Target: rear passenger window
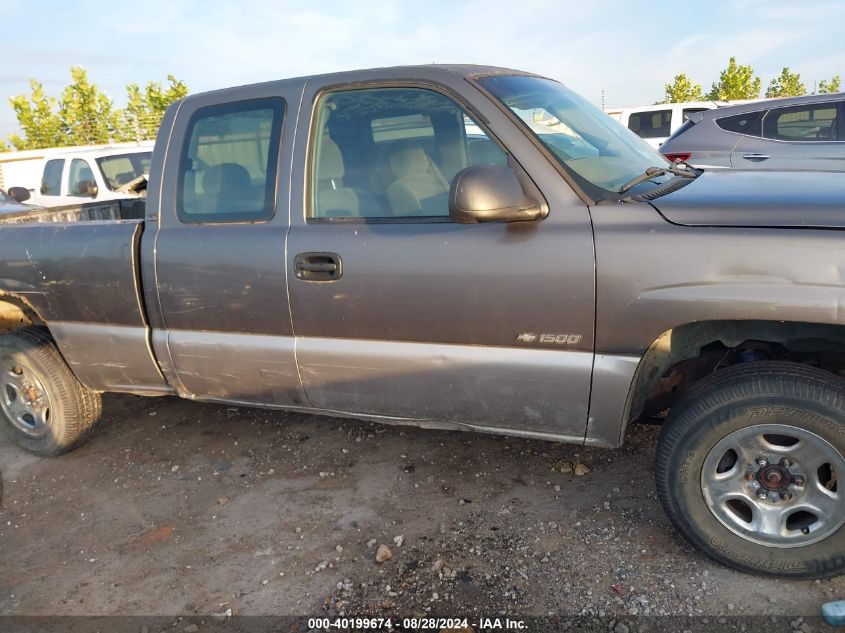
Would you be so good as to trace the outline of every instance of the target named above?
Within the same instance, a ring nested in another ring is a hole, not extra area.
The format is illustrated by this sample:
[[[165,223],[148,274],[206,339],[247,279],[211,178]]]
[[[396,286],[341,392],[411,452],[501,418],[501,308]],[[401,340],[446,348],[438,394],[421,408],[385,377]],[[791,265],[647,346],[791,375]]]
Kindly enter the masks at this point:
[[[57,196],[61,194],[61,180],[64,163],[64,159],[55,159],[49,161],[45,164],[40,191],[42,195],[48,195]]]
[[[276,175],[284,105],[282,99],[268,98],[218,105],[199,109],[190,119],[181,158],[177,211],[182,222],[249,222],[269,219],[274,214]]]
[[[629,114],[628,128],[642,138],[654,138],[667,137],[670,135],[671,123],[671,110],[662,110],[647,112],[633,113]]]
[[[724,130],[751,136],[761,136],[761,124],[763,111],[756,111],[717,119],[716,124]]]
[[[770,110],[764,118],[763,129],[763,136],[769,139],[791,141],[834,141],[838,139],[836,126],[837,116],[837,107],[835,103],[828,103],[809,106],[804,105]]]
[[[369,218],[389,221],[415,218],[448,218],[448,194],[452,178],[467,166],[507,164],[507,155],[460,106],[448,97],[436,91],[419,88],[378,88],[330,92],[318,101],[311,168],[312,199],[309,214],[314,219]]]

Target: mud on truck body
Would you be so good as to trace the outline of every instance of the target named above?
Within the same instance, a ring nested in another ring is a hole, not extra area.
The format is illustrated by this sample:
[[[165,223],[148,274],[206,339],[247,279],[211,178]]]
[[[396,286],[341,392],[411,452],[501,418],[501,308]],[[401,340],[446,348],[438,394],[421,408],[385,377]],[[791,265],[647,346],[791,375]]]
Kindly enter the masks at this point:
[[[671,164],[618,123],[557,82],[517,71],[480,66],[419,66],[306,77],[193,95],[173,105],[164,118],[154,149],[144,218],[19,221],[0,225],[0,379],[3,428],[18,445],[41,455],[57,455],[79,445],[100,418],[102,392],[161,395],[609,447],[620,446],[630,423],[662,423],[656,461],[656,490],[673,524],[685,537],[719,561],[748,572],[807,578],[845,572],[845,504],[838,480],[845,471],[845,289],[842,238],[845,221],[845,185],[840,173],[708,172]]]

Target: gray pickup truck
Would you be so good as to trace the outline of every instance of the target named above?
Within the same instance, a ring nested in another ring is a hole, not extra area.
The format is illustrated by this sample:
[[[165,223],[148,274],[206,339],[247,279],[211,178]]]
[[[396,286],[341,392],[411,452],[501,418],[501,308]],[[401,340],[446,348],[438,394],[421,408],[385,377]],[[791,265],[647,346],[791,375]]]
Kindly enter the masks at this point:
[[[197,94],[170,107],[155,145],[144,219],[24,219],[0,225],[0,402],[4,429],[17,444],[40,455],[57,455],[81,443],[101,415],[101,392],[163,395],[439,428],[470,430],[606,447],[620,446],[629,423],[662,423],[656,459],[656,490],[670,518],[684,536],[724,564],[755,573],[807,578],[845,573],[845,491],[838,482],[845,472],[845,178],[833,173],[705,172],[670,163],[619,124],[556,81],[512,70],[473,66],[420,66],[307,77]]]

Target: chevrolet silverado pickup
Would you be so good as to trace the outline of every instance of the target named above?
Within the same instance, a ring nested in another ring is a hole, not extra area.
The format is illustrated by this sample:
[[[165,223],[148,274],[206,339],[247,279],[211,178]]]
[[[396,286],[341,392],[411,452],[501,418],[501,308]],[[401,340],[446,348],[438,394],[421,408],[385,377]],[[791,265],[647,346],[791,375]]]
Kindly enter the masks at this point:
[[[845,182],[838,173],[708,172],[669,162],[617,122],[556,81],[512,70],[456,65],[379,69],[292,79],[193,95],[171,106],[163,120],[154,149],[143,216],[43,213],[0,224],[0,395],[3,428],[17,444],[40,455],[56,455],[80,444],[101,416],[101,392],[163,395],[439,428],[467,430],[608,447],[619,447],[631,423],[662,423],[656,454],[656,489],[667,514],[684,537],[724,564],[749,572],[806,578],[845,573],[845,489],[838,487],[845,468]]]

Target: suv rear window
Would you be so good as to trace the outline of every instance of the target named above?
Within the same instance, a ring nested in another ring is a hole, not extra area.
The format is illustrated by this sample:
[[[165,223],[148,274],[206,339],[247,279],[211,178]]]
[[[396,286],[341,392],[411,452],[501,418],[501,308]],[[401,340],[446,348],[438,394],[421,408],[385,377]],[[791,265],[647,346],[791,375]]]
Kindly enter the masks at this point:
[[[790,141],[834,141],[838,138],[836,126],[837,118],[837,103],[826,103],[825,104],[805,105],[770,110],[764,120],[763,136],[770,139]]]
[[[654,138],[667,137],[670,135],[671,123],[671,110],[654,111],[633,113],[629,115],[628,128],[642,138]]]
[[[756,111],[717,119],[716,124],[724,130],[751,136],[761,136],[761,124],[763,111]]]

